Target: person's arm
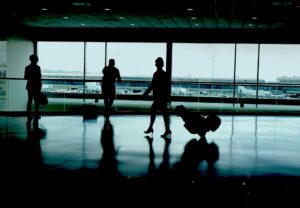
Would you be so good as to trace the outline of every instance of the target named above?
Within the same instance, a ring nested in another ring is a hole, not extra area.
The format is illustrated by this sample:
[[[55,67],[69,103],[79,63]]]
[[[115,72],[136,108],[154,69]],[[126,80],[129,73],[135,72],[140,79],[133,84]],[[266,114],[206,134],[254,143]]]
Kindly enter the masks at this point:
[[[118,69],[117,72],[117,78],[119,83],[123,82],[122,81],[119,71]]]
[[[38,77],[40,84],[40,88],[42,88],[42,84],[41,75],[41,70],[39,66],[38,67]]]
[[[147,96],[152,90],[153,89],[152,82],[143,94],[143,96]]]
[[[147,96],[153,89],[154,78],[154,74],[152,80],[152,82],[151,83],[143,94],[143,96]]]
[[[28,71],[26,66],[25,68],[24,79],[28,80]]]

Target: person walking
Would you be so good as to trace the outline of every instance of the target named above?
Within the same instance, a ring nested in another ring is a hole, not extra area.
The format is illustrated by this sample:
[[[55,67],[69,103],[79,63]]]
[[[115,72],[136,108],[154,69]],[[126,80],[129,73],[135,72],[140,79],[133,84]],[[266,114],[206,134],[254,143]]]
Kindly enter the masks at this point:
[[[165,130],[164,134],[161,135],[161,137],[165,137],[171,134],[168,111],[167,107],[169,94],[168,89],[168,78],[167,73],[163,70],[164,62],[162,58],[158,57],[155,61],[155,65],[157,69],[156,72],[154,72],[151,84],[149,86],[145,92],[144,92],[143,96],[147,96],[152,90],[153,92],[153,103],[150,110],[150,123],[148,129],[143,133],[150,134],[148,133],[153,133],[153,125],[156,118],[156,113],[159,109],[163,116],[165,126]]]

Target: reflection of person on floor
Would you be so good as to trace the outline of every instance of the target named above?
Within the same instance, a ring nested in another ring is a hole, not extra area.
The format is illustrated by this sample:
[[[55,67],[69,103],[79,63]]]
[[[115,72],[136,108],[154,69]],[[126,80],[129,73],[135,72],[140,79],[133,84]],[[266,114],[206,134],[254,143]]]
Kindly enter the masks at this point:
[[[115,66],[115,60],[110,58],[108,66],[105,66],[102,71],[103,72],[102,85],[101,85],[103,97],[104,97],[105,115],[107,117],[109,116],[111,107],[112,107],[116,95],[116,91],[115,86],[116,80],[118,80],[118,82],[122,82],[121,77],[119,71]]]
[[[99,162],[99,169],[101,173],[105,176],[115,176],[119,175],[119,172],[117,168],[118,164],[118,162],[116,158],[117,153],[114,144],[114,133],[113,126],[110,121],[109,119],[105,119],[104,125],[102,130],[101,133],[101,138],[100,140],[103,151],[101,160]]]
[[[167,106],[169,93],[168,90],[168,78],[167,73],[163,70],[164,62],[162,58],[158,57],[155,62],[155,63],[157,70],[153,75],[152,81],[150,85],[144,93],[143,96],[147,96],[153,89],[153,100],[154,100],[150,110],[150,123],[148,129],[143,133],[153,133],[153,126],[156,116],[156,110],[160,110],[163,116],[165,127],[165,132],[160,136],[165,137],[171,134],[171,130],[170,129],[168,111]]]
[[[201,139],[193,139],[189,141],[186,145],[180,161],[174,165],[174,172],[178,174],[186,174],[194,176],[198,171],[199,162],[206,161],[208,165],[208,171],[212,171],[214,163],[218,160],[219,156],[219,152],[218,147],[214,142],[208,143],[205,136],[207,132],[217,130],[221,124],[221,120],[218,116],[214,115],[209,115],[205,117],[198,113],[191,112],[182,105],[180,105],[175,107],[175,114],[181,117],[185,123],[184,126],[190,133],[199,135]]]
[[[40,144],[40,140],[46,136],[46,130],[41,128],[39,128],[38,119],[39,118],[34,118],[33,123],[33,129],[31,125],[31,120],[28,120],[27,127],[27,139],[29,146],[29,158],[30,166],[31,170],[38,171],[40,171],[42,167],[43,163],[43,158]]]
[[[35,117],[39,117],[39,109],[38,98],[40,94],[42,85],[41,78],[41,71],[40,66],[37,65],[38,60],[38,56],[34,55],[31,55],[29,59],[30,59],[31,63],[25,67],[25,72],[24,79],[28,80],[27,81],[27,83],[26,88],[28,93],[27,110],[28,116],[32,117],[31,116],[31,109],[32,101],[34,98],[35,106]]]
[[[170,160],[169,148],[171,141],[171,139],[166,137],[164,137],[165,143],[164,149],[162,157],[163,157],[163,159],[161,163],[158,168],[158,174],[162,176],[169,176],[170,169],[170,165],[169,158]]]
[[[152,137],[147,135],[147,136],[144,137],[147,139],[149,146],[149,161],[148,176],[157,176],[161,177],[164,176],[168,176],[170,171],[169,158],[169,146],[171,142],[171,139],[164,137],[165,143],[163,155],[162,154],[163,159],[161,163],[158,168],[159,169],[156,169],[155,160],[155,155],[153,147],[153,139]]]
[[[154,176],[156,172],[155,158],[155,154],[153,148],[153,138],[150,136],[145,136],[146,140],[147,139],[149,146],[149,161],[148,172],[148,176]]]
[[[179,162],[175,163],[173,167],[173,171],[175,175],[182,176],[197,176],[199,173],[199,165],[202,161],[206,161],[208,166],[207,172],[209,173],[213,173],[214,166],[213,166],[215,162],[219,159],[219,152],[218,147],[214,142],[208,143],[206,139],[206,137],[202,137],[199,139],[191,139],[185,146],[184,151]]]

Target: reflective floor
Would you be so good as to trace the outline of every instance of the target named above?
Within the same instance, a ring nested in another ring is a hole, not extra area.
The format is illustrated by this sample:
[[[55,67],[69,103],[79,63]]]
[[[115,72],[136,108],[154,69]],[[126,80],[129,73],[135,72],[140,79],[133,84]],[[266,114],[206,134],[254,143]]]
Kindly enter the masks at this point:
[[[33,122],[27,123],[27,117],[0,117],[0,146],[1,180],[11,191],[29,186],[33,186],[39,189],[50,189],[56,187],[56,191],[65,191],[86,194],[102,193],[116,195],[125,195],[129,193],[144,197],[148,194],[159,193],[169,194],[175,197],[172,201],[176,201],[178,195],[194,200],[206,200],[221,203],[221,201],[238,205],[256,205],[262,202],[266,204],[281,202],[286,204],[296,200],[300,192],[300,139],[300,117],[292,116],[220,116],[222,122],[220,126],[215,132],[208,131],[205,138],[200,139],[198,135],[190,133],[184,126],[183,120],[176,116],[170,116],[172,134],[165,138],[159,136],[164,133],[164,124],[161,115],[156,118],[153,135],[146,136],[144,132],[147,128],[149,123],[149,116],[139,115],[112,115],[108,121],[102,115],[95,119],[85,119],[81,116],[43,116],[38,123],[38,129]],[[215,201],[212,198],[221,199]]]

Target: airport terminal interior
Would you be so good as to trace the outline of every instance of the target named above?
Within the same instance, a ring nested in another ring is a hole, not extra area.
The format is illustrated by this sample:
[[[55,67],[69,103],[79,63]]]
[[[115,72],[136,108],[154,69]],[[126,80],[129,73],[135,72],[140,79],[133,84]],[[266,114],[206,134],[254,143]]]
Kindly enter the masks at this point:
[[[0,32],[0,169],[1,196],[12,204],[21,202],[31,204],[38,203],[37,197],[45,203],[56,205],[60,201],[75,205],[82,201],[86,205],[105,204],[127,206],[190,206],[213,205],[247,207],[283,205],[288,206],[298,202],[300,191],[300,133],[299,129],[300,123],[300,32],[300,0],[188,0],[183,2],[122,0],[99,1],[95,0],[48,0],[37,3],[31,0],[20,2],[12,0],[0,9],[0,18],[6,20]],[[152,77],[156,70],[158,57],[162,58],[166,82],[159,85],[165,87],[167,110],[170,126],[170,132],[165,128],[164,111],[157,111],[153,129],[149,130],[151,108],[156,93],[144,94],[152,83]],[[29,57],[33,54],[37,56],[41,72],[41,92],[47,96],[47,102],[39,106],[39,115],[35,115],[35,101],[31,106],[31,114],[27,112],[28,95],[26,90],[25,67],[30,64]],[[109,63],[113,59],[122,79],[115,83],[115,96],[111,109],[107,110],[104,103],[103,70]]]

